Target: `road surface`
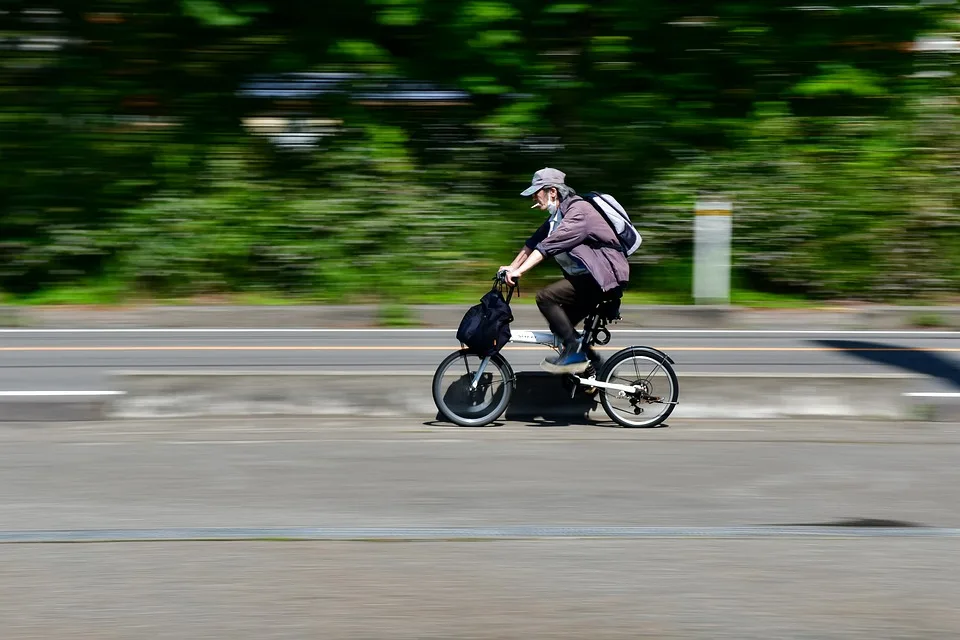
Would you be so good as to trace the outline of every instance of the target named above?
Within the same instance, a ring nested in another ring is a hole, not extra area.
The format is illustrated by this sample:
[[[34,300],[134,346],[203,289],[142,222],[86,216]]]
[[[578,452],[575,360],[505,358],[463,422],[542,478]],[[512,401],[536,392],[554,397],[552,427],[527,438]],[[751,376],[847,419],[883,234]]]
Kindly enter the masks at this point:
[[[639,431],[594,427],[543,428],[512,424],[495,429],[467,430],[413,422],[325,421],[272,419],[0,426],[0,510],[6,544],[0,545],[0,626],[8,639],[45,638],[438,638],[750,638],[949,638],[960,634],[960,553],[960,468],[960,429],[955,425],[852,423],[676,422],[666,429]],[[303,530],[425,531],[422,541],[283,541],[275,530]],[[631,526],[636,534],[605,538],[522,535],[499,540],[491,531]],[[178,531],[207,527],[261,538],[234,542],[178,539]],[[23,544],[35,530],[45,530],[61,543]],[[160,542],[123,542],[139,535],[169,538]],[[829,536],[811,535],[823,524],[838,525]],[[768,528],[770,536],[741,535],[751,527]],[[105,542],[76,544],[92,532]],[[670,535],[648,535],[654,527],[671,527]],[[430,537],[439,528],[455,528],[458,533]]]
[[[311,370],[352,371],[375,370],[433,371],[444,355],[459,346],[451,330],[160,330],[0,330],[0,391],[110,390],[105,373],[112,370],[190,369],[215,370]],[[632,344],[644,344],[663,349],[673,356],[679,372],[797,372],[820,373],[908,372],[928,375],[939,383],[960,387],[960,332],[900,332],[680,331],[616,330],[604,353]],[[533,345],[509,345],[504,351],[517,370],[534,369],[549,350]]]

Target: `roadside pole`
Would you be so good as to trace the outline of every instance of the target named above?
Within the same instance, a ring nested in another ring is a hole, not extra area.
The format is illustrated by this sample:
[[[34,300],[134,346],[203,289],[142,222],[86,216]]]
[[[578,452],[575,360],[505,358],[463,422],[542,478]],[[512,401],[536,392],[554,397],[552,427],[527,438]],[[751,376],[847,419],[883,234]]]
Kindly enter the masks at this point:
[[[730,300],[732,222],[732,203],[721,200],[701,200],[696,203],[695,215],[694,296],[695,304],[729,304]]]

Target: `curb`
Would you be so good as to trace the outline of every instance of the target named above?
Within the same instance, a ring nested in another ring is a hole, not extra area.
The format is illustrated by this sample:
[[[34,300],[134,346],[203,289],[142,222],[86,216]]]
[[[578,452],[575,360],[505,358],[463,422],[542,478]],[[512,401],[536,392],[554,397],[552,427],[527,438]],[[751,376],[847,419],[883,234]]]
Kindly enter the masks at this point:
[[[4,392],[0,397],[0,422],[60,422],[138,419],[272,416],[325,417],[409,418],[446,422],[437,413],[431,394],[432,372],[414,371],[384,373],[312,371],[119,371],[111,373],[111,384],[119,391],[59,392]],[[738,419],[742,420],[843,419],[896,421],[960,422],[960,391],[929,391],[930,378],[912,374],[839,374],[679,373],[680,403],[672,417],[683,419]],[[517,387],[502,420],[565,424],[610,420],[594,400],[579,392],[573,399],[559,377],[537,371],[517,371]]]
[[[0,414],[2,421],[15,422],[43,422],[98,421],[108,419],[112,400],[120,396],[120,392],[102,391],[77,391],[73,392],[0,392]]]
[[[364,416],[374,418],[416,417],[434,421],[438,417],[431,393],[432,372],[372,373],[313,371],[244,372],[190,371],[123,371],[112,374],[113,385],[124,392],[109,401],[108,416],[117,419],[269,415],[306,416]],[[891,420],[930,419],[941,402],[933,398],[906,396],[907,392],[922,392],[926,377],[909,374],[729,374],[680,373],[680,403],[672,416],[679,418],[774,419],[809,418],[845,418]],[[561,379],[543,372],[518,372],[517,388],[503,419],[556,421],[587,420],[609,420],[593,400],[579,392],[572,400]]]

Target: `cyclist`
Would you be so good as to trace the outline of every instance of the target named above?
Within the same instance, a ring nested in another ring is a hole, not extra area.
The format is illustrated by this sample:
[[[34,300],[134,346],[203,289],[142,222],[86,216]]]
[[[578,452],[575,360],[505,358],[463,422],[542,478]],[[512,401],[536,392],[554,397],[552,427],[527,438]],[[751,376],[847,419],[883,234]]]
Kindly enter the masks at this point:
[[[622,297],[622,287],[629,281],[629,264],[614,231],[595,208],[565,183],[566,174],[556,169],[545,168],[534,173],[530,186],[520,195],[533,197],[533,208],[549,212],[549,216],[530,238],[511,264],[500,268],[506,275],[507,282],[513,286],[518,278],[548,257],[554,257],[563,270],[564,278],[540,290],[536,297],[538,307],[554,333],[562,340],[563,350],[556,356],[547,358],[540,364],[544,370],[559,374],[584,372],[592,364],[599,371],[600,358],[589,346],[586,353],[581,352],[575,327],[604,300]]]

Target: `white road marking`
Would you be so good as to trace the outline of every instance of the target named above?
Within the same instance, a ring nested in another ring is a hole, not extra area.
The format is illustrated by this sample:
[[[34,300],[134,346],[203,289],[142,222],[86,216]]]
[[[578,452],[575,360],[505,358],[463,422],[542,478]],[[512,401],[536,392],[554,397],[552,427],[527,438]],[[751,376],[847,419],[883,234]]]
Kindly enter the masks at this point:
[[[955,398],[960,399],[960,392],[912,392],[903,394],[903,395],[907,397],[930,398]]]
[[[125,392],[117,391],[87,391],[77,390],[55,391],[30,390],[26,391],[0,391],[0,397],[94,397],[123,395]]]

